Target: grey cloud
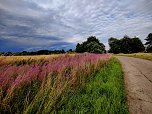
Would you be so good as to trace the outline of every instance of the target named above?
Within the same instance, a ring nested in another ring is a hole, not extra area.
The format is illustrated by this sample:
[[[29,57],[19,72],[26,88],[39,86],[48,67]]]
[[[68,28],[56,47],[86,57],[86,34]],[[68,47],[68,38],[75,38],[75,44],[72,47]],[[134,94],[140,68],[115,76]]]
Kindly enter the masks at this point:
[[[3,38],[15,41],[21,44],[29,42],[33,42],[28,45],[31,45],[30,49],[35,47],[39,48],[45,45],[49,45],[53,47],[57,42],[57,44],[61,43],[61,48],[67,42],[67,47],[76,43],[84,41],[88,36],[92,35],[96,35],[103,42],[107,45],[108,38],[112,36],[119,38],[126,34],[131,36],[138,35],[144,42],[144,39],[152,29],[152,9],[151,11],[152,4],[152,0],[126,0],[128,1],[120,0],[63,0],[65,1],[59,0],[12,0],[5,0],[0,2],[0,15],[1,19],[0,24],[0,34],[1,38]],[[52,40],[55,36],[55,40]]]

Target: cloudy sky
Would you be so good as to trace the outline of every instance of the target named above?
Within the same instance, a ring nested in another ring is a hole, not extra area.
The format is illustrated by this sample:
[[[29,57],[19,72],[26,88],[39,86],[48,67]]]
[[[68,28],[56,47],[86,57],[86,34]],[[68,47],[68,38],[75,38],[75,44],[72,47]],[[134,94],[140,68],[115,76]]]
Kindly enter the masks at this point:
[[[84,41],[89,35],[94,35],[98,38],[105,44],[108,50],[108,37],[122,38],[125,34],[131,36],[138,36],[144,42],[145,37],[147,37],[148,33],[152,32],[152,0],[0,0],[0,51],[24,51],[22,50],[30,51],[42,49],[67,49],[72,48],[74,49],[76,44]]]

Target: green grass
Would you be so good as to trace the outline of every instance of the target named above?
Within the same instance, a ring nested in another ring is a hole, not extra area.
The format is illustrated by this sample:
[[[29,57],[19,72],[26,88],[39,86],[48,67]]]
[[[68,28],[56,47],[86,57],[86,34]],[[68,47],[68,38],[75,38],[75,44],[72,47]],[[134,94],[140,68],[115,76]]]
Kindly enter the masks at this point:
[[[126,101],[126,96],[124,86],[123,72],[122,72],[120,63],[118,61],[116,58],[112,58],[108,64],[98,72],[97,72],[95,76],[91,76],[83,87],[77,89],[76,91],[68,93],[64,98],[63,96],[60,105],[55,107],[52,113],[57,114],[55,113],[64,114],[128,114],[128,111]]]
[[[152,61],[152,53],[134,53],[132,54],[118,54],[116,55],[122,56],[126,56],[138,58],[144,59]]]

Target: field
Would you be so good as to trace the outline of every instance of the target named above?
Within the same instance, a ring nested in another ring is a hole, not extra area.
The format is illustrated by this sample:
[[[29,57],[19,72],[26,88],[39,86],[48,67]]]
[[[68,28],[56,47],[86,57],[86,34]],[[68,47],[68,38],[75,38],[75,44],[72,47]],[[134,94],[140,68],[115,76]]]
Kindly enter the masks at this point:
[[[38,61],[45,61],[49,59],[50,58],[55,58],[60,56],[61,55],[63,54],[53,54],[51,55],[44,55],[30,56],[0,56],[0,59],[1,63],[0,61],[1,65],[3,60],[3,65],[6,64],[25,64],[23,63],[27,64],[30,64],[35,62],[36,63]],[[68,55],[72,55],[74,54],[70,54]]]
[[[144,59],[152,61],[152,53],[135,53],[131,54],[116,54],[122,56],[126,56],[138,58]]]
[[[127,113],[126,101],[125,96],[123,80],[123,76],[119,62],[115,59],[112,58],[110,54],[91,54],[88,53],[84,54],[73,54],[69,55],[67,54],[59,55],[37,56],[22,56],[0,57],[0,112],[4,114],[7,113],[13,113],[22,114],[20,113],[29,114],[34,114],[63,113],[63,114],[67,113],[71,114],[72,113],[97,113],[111,114],[118,113]]]

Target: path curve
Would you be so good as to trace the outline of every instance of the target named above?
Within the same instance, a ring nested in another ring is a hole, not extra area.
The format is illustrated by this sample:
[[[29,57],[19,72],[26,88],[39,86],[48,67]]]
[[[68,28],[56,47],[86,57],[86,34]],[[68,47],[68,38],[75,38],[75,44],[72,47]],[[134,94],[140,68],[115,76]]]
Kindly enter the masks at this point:
[[[147,60],[140,59],[131,57],[120,56],[116,56],[116,58],[118,58],[122,65],[124,71],[125,77],[125,84],[127,92],[127,97],[128,101],[129,111],[131,114],[152,114],[152,62]]]

